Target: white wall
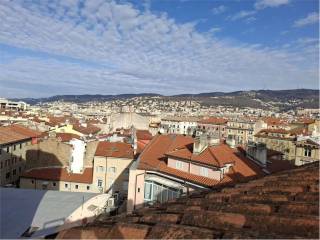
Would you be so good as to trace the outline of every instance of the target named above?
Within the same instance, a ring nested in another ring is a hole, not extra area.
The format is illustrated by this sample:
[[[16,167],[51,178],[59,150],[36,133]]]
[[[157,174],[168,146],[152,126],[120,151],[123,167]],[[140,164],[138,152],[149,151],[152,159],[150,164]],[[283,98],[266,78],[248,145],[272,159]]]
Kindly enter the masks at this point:
[[[82,172],[84,165],[84,156],[86,148],[86,144],[84,141],[76,139],[72,139],[70,142],[70,143],[73,147],[72,152],[71,158],[72,156],[70,167],[71,172],[76,173],[82,173]]]

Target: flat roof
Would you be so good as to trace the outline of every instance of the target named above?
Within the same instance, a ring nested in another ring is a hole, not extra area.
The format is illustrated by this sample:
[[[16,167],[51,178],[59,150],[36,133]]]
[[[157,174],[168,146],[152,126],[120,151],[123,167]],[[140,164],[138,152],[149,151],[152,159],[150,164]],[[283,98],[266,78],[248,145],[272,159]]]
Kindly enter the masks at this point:
[[[41,232],[47,235],[54,233],[57,226],[63,225],[65,219],[75,211],[82,204],[99,194],[92,193],[64,192],[59,191],[9,188],[0,188],[0,239],[9,238],[20,238],[23,233],[30,227],[39,227],[39,230],[44,229]]]

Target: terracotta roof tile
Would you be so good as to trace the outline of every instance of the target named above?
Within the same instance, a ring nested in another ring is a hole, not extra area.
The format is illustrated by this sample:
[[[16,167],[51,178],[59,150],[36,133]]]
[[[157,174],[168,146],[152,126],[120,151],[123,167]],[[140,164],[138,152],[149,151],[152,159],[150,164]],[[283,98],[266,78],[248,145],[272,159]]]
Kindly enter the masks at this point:
[[[76,139],[80,139],[80,136],[76,135],[77,134],[67,133],[56,133],[56,138],[60,140],[62,142],[68,142],[73,139],[75,138]]]
[[[82,174],[69,173],[66,168],[38,168],[36,169],[32,169],[25,172],[21,175],[21,177],[45,180],[56,181],[63,181],[74,182],[92,184],[93,170],[92,168],[85,168]]]
[[[88,124],[87,127],[86,127],[79,125],[75,124],[74,126],[73,124],[73,128],[74,130],[86,135],[93,134],[99,133],[98,132],[102,130],[100,128],[93,125]]]
[[[101,141],[103,142],[99,142],[94,156],[114,157],[119,158],[126,158],[133,159],[133,150],[131,145],[126,143],[120,142],[111,142]]]
[[[72,238],[79,238],[81,231],[87,231],[95,227],[97,232],[99,228],[104,229],[112,229],[109,231],[118,231],[119,224],[124,224],[125,228],[119,235],[105,235],[100,238],[128,238],[128,237],[156,239],[163,238],[170,239],[187,238],[185,239],[226,238],[231,239],[236,238],[245,239],[249,238],[262,239],[270,238],[274,239],[313,238],[319,239],[319,188],[314,188],[315,192],[310,192],[310,186],[319,185],[319,162],[270,175],[260,179],[223,188],[216,188],[208,192],[198,192],[192,195],[173,200],[168,203],[161,204],[137,210],[131,214],[114,217],[107,217],[103,220],[83,228],[75,228],[79,231]],[[63,231],[64,234],[73,233],[75,229]],[[273,193],[269,192],[271,183],[275,188]],[[278,186],[290,185],[292,187],[282,188]],[[62,233],[57,237],[64,238]],[[131,219],[135,222],[130,223]]]
[[[193,155],[190,149],[190,144],[192,147],[193,138],[181,135],[156,135],[145,149],[140,156],[139,164],[138,168],[140,169],[157,171],[178,177],[192,182],[198,184],[206,186],[212,186],[221,183],[225,183],[233,181],[238,181],[248,177],[255,177],[264,176],[265,174],[258,166],[240,154],[240,153],[224,144],[217,146],[212,146],[199,155]],[[234,168],[229,172],[220,183],[218,180],[192,174],[169,167],[164,160],[168,155],[177,157],[196,162],[213,166],[222,166],[226,163],[234,163]]]
[[[15,124],[16,125],[12,125],[4,127],[0,127],[0,144],[4,144],[11,143],[28,139],[39,137],[41,136],[41,133],[27,128],[23,126]]]
[[[202,124],[206,124],[221,125],[225,124],[229,121],[227,119],[221,118],[211,117],[209,118],[203,119],[198,122],[198,123]]]

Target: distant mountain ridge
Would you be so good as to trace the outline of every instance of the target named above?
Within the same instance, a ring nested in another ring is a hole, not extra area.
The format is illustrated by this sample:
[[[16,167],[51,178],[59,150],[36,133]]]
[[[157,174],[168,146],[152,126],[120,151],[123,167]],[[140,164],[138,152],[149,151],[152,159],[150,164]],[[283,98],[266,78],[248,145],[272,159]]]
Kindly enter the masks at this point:
[[[267,108],[271,106],[277,106],[282,109],[289,109],[292,107],[319,108],[319,97],[320,91],[317,89],[293,89],[291,90],[253,90],[245,91],[223,92],[213,92],[194,94],[182,94],[169,96],[153,93],[127,94],[111,95],[103,95],[99,94],[93,95],[88,94],[82,95],[60,95],[44,98],[31,98],[11,99],[14,100],[18,100],[26,102],[33,105],[42,102],[65,101],[69,102],[82,103],[92,101],[109,101],[119,99],[129,99],[135,97],[153,97],[157,96],[169,100],[190,100],[192,99],[200,101],[203,105],[220,105],[225,106],[248,107],[254,107]]]

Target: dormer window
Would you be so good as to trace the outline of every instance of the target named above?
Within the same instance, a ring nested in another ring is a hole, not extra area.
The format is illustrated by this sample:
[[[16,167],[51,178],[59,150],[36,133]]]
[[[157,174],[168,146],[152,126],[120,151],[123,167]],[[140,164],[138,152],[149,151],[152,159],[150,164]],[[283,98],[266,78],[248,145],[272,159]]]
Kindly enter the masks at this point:
[[[311,149],[309,148],[305,148],[304,151],[304,156],[309,157],[311,157]]]

